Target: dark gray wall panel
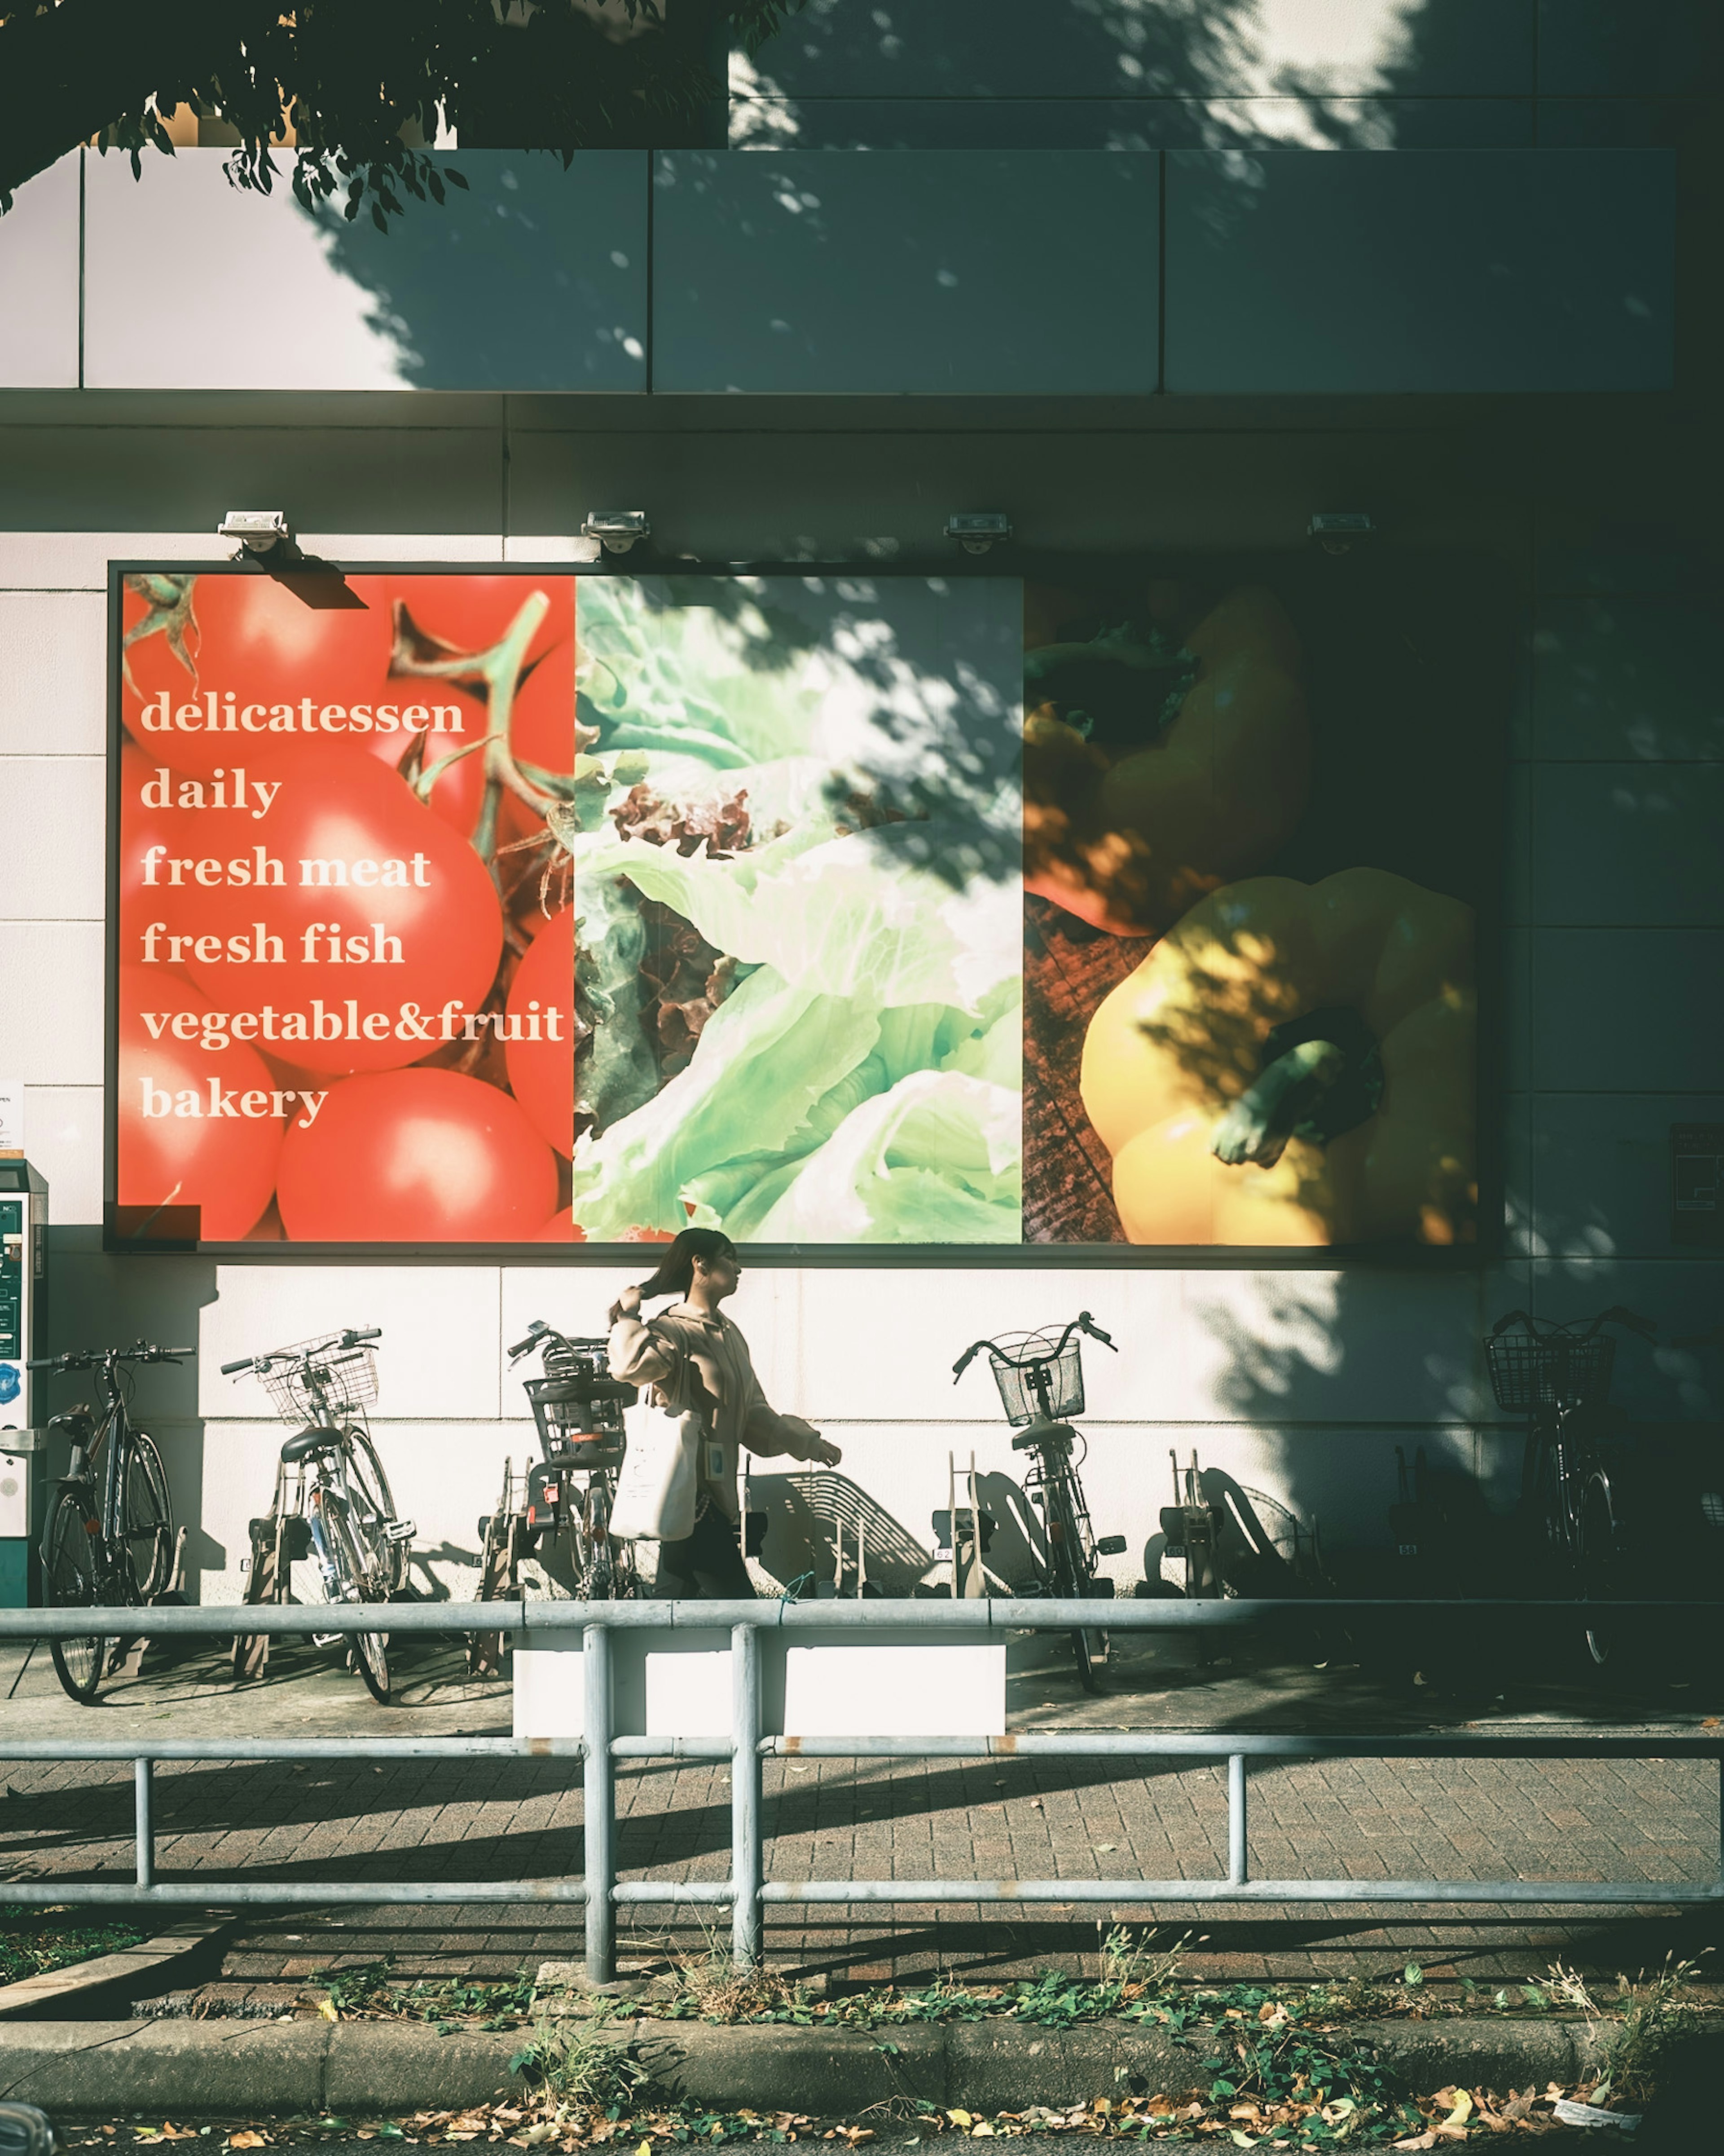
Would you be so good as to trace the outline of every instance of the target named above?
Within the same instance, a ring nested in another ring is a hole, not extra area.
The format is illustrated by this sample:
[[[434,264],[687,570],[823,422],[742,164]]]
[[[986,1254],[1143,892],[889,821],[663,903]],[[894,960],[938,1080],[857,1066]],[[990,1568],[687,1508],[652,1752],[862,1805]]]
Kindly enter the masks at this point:
[[[1298,146],[1373,149],[1531,146],[1537,138],[1532,98],[1387,96],[1311,99],[1275,96],[1227,100],[1168,97],[773,97],[733,96],[730,113],[731,147],[772,149],[1212,149],[1222,143],[1265,148]]]
[[[1157,161],[1131,153],[929,151],[878,157],[864,153],[662,153],[654,162],[653,388],[660,391],[980,393],[1151,392],[1156,384]]]
[[[1724,1092],[1701,1094],[1566,1094],[1532,1096],[1532,1217],[1542,1248],[1554,1255],[1598,1255],[1602,1250],[1643,1256],[1667,1256],[1672,1254],[1670,1127],[1676,1122],[1724,1122]]]
[[[1361,153],[1265,153],[1241,159],[1176,151],[1167,160],[1167,388],[1195,393],[1347,393],[1646,390],[1668,387],[1672,361],[1674,161],[1667,151],[1406,151],[1388,158]]]
[[[1724,1064],[1724,930],[1551,927],[1530,931],[1532,1074],[1535,1088],[1553,1091],[1701,1091],[1716,1087]]]
[[[1533,642],[1532,753],[1543,759],[1658,762],[1724,759],[1724,678],[1718,665],[1717,608],[1708,600],[1619,598],[1547,598],[1540,603]]]
[[[1538,0],[1537,80],[1540,91],[1550,95],[1678,95],[1694,93],[1709,82],[1716,90],[1720,65],[1724,64],[1724,13],[1714,0]]]
[[[1531,766],[1532,793],[1531,879],[1534,921],[1541,924],[1724,927],[1724,764],[1658,765],[1588,762]]]
[[[1262,0],[811,0],[757,55],[759,72],[791,94],[861,96],[1092,96],[1125,94],[1224,97],[1284,87],[1333,95],[1383,89],[1437,95],[1526,95],[1534,82],[1534,0],[1446,0],[1408,8],[1403,0],[1342,0],[1329,7],[1262,5]]]

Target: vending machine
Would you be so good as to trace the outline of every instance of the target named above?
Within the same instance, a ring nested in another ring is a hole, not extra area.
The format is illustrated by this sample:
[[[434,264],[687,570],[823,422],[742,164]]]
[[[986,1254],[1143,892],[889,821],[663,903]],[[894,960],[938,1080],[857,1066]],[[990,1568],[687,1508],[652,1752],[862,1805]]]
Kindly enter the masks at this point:
[[[27,1365],[29,1358],[40,1353],[44,1330],[48,1188],[42,1175],[23,1159],[0,1158],[0,1607],[23,1607],[37,1599],[37,1556],[46,1490],[46,1435],[33,1414],[33,1380]]]

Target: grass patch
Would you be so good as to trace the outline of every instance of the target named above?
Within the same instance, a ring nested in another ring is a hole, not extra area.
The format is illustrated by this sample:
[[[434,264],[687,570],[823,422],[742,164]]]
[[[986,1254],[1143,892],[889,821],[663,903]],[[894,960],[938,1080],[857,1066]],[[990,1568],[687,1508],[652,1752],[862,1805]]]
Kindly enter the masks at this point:
[[[133,1925],[108,1922],[78,1922],[71,1908],[38,1911],[0,1906],[0,1984],[9,1984],[137,1945],[147,1934]]]

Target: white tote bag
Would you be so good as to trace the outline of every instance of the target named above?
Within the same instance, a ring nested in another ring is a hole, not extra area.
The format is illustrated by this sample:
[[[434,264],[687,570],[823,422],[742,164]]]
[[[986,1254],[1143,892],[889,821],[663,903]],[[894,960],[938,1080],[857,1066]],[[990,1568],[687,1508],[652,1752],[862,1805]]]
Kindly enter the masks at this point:
[[[677,1368],[654,1390],[674,1404],[660,1407],[646,1396],[623,1411],[628,1442],[609,1522],[609,1532],[621,1541],[682,1540],[694,1531],[697,1504],[698,1447],[705,1430],[701,1416],[679,1404],[685,1396],[687,1366],[679,1357]]]
[[[704,1425],[694,1413],[657,1408],[644,1401],[623,1412],[629,1441],[608,1524],[611,1535],[623,1541],[682,1540],[692,1532],[695,1521],[699,1445]]]

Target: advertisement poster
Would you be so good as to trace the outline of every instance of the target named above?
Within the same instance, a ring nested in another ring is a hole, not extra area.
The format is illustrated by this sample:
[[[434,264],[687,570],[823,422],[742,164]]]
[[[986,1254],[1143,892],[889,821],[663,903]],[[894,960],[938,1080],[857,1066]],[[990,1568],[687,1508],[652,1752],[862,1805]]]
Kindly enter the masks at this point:
[[[891,576],[129,567],[120,575],[110,873],[110,1243],[469,1249],[650,1242],[692,1221],[759,1250],[1117,1245],[1161,1249],[1465,1245],[1475,1224],[1474,918],[1486,849],[1480,808],[1480,650],[1439,578],[1362,593],[1313,565],[1239,563],[1183,578]]]

